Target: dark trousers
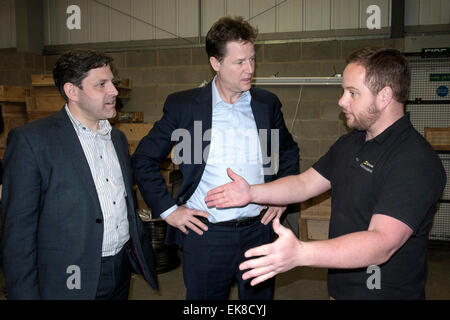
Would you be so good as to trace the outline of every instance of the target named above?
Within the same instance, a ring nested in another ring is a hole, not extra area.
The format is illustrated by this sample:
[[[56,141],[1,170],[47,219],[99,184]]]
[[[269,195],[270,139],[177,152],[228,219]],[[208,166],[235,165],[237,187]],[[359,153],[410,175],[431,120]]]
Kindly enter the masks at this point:
[[[101,262],[101,269],[99,283],[95,300],[127,300],[129,294],[131,274],[131,268],[126,251],[126,247],[130,244],[127,243],[115,256],[102,257]]]
[[[248,259],[244,257],[245,250],[264,244],[272,242],[273,238],[273,231],[271,222],[266,227],[259,220],[248,226],[219,226],[212,224],[208,224],[208,230],[201,236],[192,231],[185,237],[183,244],[183,274],[186,287],[186,300],[228,300],[231,288],[235,281],[237,283],[239,300],[273,300],[274,279],[273,278],[255,286],[250,286],[250,280],[242,280],[243,271],[238,270],[239,264]]]

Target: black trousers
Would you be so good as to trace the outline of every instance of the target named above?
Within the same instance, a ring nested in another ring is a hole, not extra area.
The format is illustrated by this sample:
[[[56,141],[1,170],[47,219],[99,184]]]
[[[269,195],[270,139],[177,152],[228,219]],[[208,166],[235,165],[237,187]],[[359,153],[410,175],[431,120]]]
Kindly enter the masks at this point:
[[[131,269],[126,249],[129,243],[126,243],[122,249],[114,256],[102,257],[101,262],[101,269],[99,283],[95,300],[127,300],[129,294],[131,275]]]
[[[183,274],[186,287],[186,300],[225,300],[229,299],[230,292],[232,285],[236,283],[240,300],[273,300],[274,278],[268,280],[255,286],[250,286],[250,280],[242,281],[242,275],[244,271],[240,271],[238,267],[240,263],[248,259],[243,256],[246,250],[272,241],[274,235],[271,222],[266,227],[259,220],[247,226],[220,226],[208,223],[208,230],[201,236],[192,231],[185,237],[183,244]]]

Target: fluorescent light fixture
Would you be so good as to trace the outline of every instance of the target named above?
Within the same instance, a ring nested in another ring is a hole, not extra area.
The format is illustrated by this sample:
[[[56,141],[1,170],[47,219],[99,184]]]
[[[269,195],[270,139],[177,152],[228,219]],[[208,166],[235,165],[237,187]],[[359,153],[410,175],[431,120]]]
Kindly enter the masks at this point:
[[[341,85],[342,81],[342,76],[335,76],[333,77],[257,77],[253,78],[253,85],[262,85],[283,86],[291,86],[314,85]]]

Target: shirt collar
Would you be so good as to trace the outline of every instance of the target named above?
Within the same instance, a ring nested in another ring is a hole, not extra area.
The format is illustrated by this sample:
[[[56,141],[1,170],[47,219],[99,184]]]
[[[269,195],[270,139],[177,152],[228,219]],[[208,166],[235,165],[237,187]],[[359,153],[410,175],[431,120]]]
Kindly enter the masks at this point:
[[[99,129],[95,132],[94,132],[89,128],[83,124],[77,119],[76,119],[70,111],[67,104],[66,103],[65,108],[66,112],[68,115],[74,127],[74,128],[78,135],[89,133],[87,134],[98,135],[104,137],[108,139],[112,139],[110,134],[112,129],[111,125],[108,120],[100,120],[99,123]]]
[[[216,74],[212,82],[212,99],[213,107],[214,107],[219,104],[226,105],[231,105],[231,104],[224,102],[215,84],[217,76]],[[250,104],[251,99],[251,95],[249,90],[243,92],[236,102],[233,104],[235,104],[239,103]]]
[[[374,140],[381,144],[382,143],[389,137],[393,134],[394,134],[398,133],[402,131],[406,128],[411,126],[410,117],[410,116],[409,112],[395,122],[381,133],[378,135],[372,140]]]

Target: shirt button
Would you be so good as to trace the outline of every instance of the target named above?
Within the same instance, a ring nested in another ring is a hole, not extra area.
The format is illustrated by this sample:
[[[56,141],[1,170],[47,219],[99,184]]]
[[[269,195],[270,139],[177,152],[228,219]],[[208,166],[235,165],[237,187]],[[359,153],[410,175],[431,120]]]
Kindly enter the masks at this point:
[[[114,206],[116,203],[114,200],[113,202]]]
[[[110,179],[106,178],[106,181],[109,182],[109,180]]]
[[[359,157],[356,157],[355,160],[358,161],[359,161]]]
[[[100,155],[100,159],[103,159],[102,155],[101,157]]]

